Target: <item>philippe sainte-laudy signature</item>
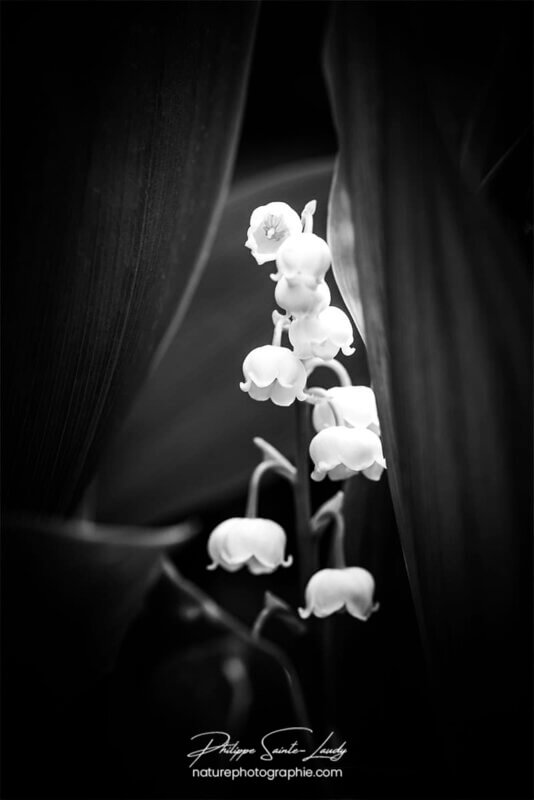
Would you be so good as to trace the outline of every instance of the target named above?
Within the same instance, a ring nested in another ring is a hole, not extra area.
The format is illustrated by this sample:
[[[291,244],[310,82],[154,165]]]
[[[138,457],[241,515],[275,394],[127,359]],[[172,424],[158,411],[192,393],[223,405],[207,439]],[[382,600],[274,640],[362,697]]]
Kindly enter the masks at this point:
[[[199,733],[190,738],[200,747],[188,753],[187,757],[191,759],[190,767],[194,766],[199,760],[209,754],[216,753],[227,757],[229,761],[238,761],[249,756],[258,756],[263,761],[272,761],[276,758],[288,756],[296,757],[297,761],[304,762],[321,759],[333,762],[339,761],[347,752],[346,742],[334,747],[332,741],[334,734],[333,730],[317,745],[310,745],[306,746],[304,734],[313,734],[313,730],[306,727],[287,727],[274,730],[264,734],[257,747],[245,747],[238,741],[233,741],[230,733],[222,731],[210,731]]]

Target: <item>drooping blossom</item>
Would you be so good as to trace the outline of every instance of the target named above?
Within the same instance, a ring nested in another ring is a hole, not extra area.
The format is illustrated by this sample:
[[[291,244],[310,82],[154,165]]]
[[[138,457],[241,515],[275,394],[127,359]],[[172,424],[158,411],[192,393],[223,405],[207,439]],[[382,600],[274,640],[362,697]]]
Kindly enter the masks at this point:
[[[276,258],[277,272],[272,276],[275,280],[282,276],[289,277],[295,277],[299,276],[313,278],[317,281],[322,281],[331,264],[331,254],[329,246],[324,239],[312,233],[305,232],[292,235],[284,240],[277,252]]]
[[[328,307],[331,299],[329,287],[325,281],[318,281],[314,277],[302,276],[296,276],[290,277],[282,276],[276,284],[275,299],[279,306],[289,314],[295,317],[319,312]]]
[[[327,390],[325,397],[314,406],[313,413],[313,422],[316,432],[328,427],[336,426],[337,422],[332,405],[334,406],[338,418],[348,427],[369,427],[374,432],[379,434],[380,430],[375,395],[372,389],[366,386],[336,386]]]
[[[297,356],[303,359],[317,357],[326,360],[334,359],[338,354],[340,349],[347,357],[355,352],[351,345],[354,340],[352,325],[347,315],[341,309],[329,306],[317,314],[305,316],[293,321],[289,327],[288,334]]]
[[[302,364],[289,348],[270,345],[266,345],[254,349],[245,358],[242,369],[245,380],[240,385],[241,390],[247,392],[254,400],[265,401],[269,399],[278,406],[289,406],[297,399],[302,400],[306,398],[303,391],[307,378],[306,372]]]
[[[360,427],[350,428],[342,426],[334,426],[323,429],[315,435],[310,444],[309,452],[315,466],[311,476],[313,480],[320,481],[327,476],[332,480],[345,480],[360,472],[374,480],[374,464],[378,464],[385,467],[380,437],[368,428]]]
[[[366,621],[380,606],[373,601],[375,585],[373,577],[367,570],[359,567],[348,567],[333,569],[323,569],[317,572],[310,578],[305,591],[305,609],[299,608],[299,614],[304,620],[312,615],[323,618],[344,609],[352,616],[362,621]]]
[[[285,240],[293,234],[299,234],[303,228],[299,215],[285,202],[272,202],[266,205],[256,208],[252,213],[245,246],[250,249],[253,256],[260,265],[276,259],[277,252]]]
[[[267,519],[242,517],[244,518],[230,518],[221,523],[211,532],[207,547],[212,563],[206,568],[213,570],[219,566],[230,572],[234,572],[245,566],[254,575],[273,573],[279,566],[288,567],[292,562],[292,556],[284,557],[286,542],[286,535],[282,527],[274,521]]]

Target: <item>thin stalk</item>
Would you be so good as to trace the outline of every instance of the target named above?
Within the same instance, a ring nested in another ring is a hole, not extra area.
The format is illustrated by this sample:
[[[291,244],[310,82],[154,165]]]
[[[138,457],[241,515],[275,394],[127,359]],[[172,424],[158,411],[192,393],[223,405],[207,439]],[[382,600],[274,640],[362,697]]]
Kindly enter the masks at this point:
[[[345,552],[344,551],[345,526],[344,519],[341,513],[337,512],[330,512],[334,525],[334,529],[332,535],[330,551],[330,557],[333,568],[346,568]]]
[[[296,469],[282,454],[279,450],[261,437],[254,437],[253,442],[262,452],[265,460],[276,462],[280,467],[283,474],[291,482],[296,474]]]
[[[312,535],[311,528],[311,508],[308,449],[310,439],[309,412],[308,405],[303,402],[296,402],[296,461],[297,473],[294,490],[297,546],[299,561],[299,571],[300,587],[302,594],[310,577],[317,569],[317,553],[315,539]]]
[[[248,518],[253,518],[257,517],[258,497],[259,488],[262,476],[268,471],[274,469],[278,466],[276,461],[264,461],[256,466],[250,478],[249,484],[247,504],[245,516]]]
[[[282,338],[282,334],[286,326],[286,321],[284,317],[280,315],[280,317],[274,326],[273,332],[272,345],[277,347],[281,347]]]
[[[340,362],[335,359],[325,361],[319,358],[312,358],[307,361],[305,365],[308,376],[318,367],[324,367],[332,370],[338,378],[341,386],[351,386],[352,382],[349,374],[345,367]]]
[[[206,615],[215,623],[230,631],[240,640],[245,643],[256,647],[273,660],[282,670],[286,679],[296,718],[299,725],[311,731],[309,717],[304,697],[297,674],[292,664],[283,652],[270,641],[263,639],[253,639],[249,630],[239,621],[219,606],[197,586],[182,576],[168,557],[164,557],[162,561],[163,573],[178,592],[177,600],[183,593],[201,607]]]
[[[259,639],[262,634],[263,629],[271,615],[273,614],[274,609],[265,607],[260,611],[255,621],[252,629],[251,634],[254,639]]]

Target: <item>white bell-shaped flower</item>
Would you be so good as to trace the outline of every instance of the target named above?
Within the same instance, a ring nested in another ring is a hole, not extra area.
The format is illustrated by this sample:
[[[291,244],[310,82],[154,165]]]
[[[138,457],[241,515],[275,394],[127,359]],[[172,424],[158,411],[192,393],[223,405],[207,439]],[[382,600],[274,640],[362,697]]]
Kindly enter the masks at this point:
[[[324,569],[317,572],[310,578],[305,591],[306,608],[299,608],[299,614],[304,620],[312,615],[323,618],[344,609],[352,616],[365,622],[380,606],[373,601],[375,585],[373,577],[367,570],[357,567],[347,567],[335,569]]]
[[[305,397],[303,390],[307,379],[306,371],[303,365],[289,348],[270,345],[266,345],[254,349],[246,357],[243,363],[244,382],[240,383],[241,390],[247,392],[255,400],[264,401],[271,399],[273,403],[279,406],[290,406],[297,398],[304,401]]]
[[[371,388],[366,386],[337,386],[328,389],[325,397],[314,406],[313,413],[313,422],[316,432],[338,424],[336,417],[349,427],[370,427],[373,432],[379,433],[380,431],[375,394]],[[335,406],[335,414],[332,406]]]
[[[313,480],[320,481],[327,476],[332,480],[345,480],[362,471],[366,471],[377,463],[384,469],[385,465],[380,438],[373,431],[363,427],[348,428],[343,426],[332,426],[318,432],[311,441],[309,451],[315,466],[311,476]]]
[[[328,307],[331,299],[329,287],[325,281],[317,282],[314,277],[301,276],[287,277],[283,275],[277,283],[275,291],[275,299],[279,306],[289,314],[295,317],[319,312]]]
[[[213,570],[219,566],[228,571],[234,572],[246,566],[250,572],[256,575],[274,572],[279,566],[288,567],[292,562],[292,556],[284,557],[286,542],[286,535],[282,527],[274,521],[266,519],[246,518],[231,518],[219,524],[210,535],[207,547],[212,563],[206,568]]]
[[[260,265],[266,262],[275,260],[278,250],[286,239],[295,234],[299,234],[303,228],[299,215],[285,202],[272,202],[266,205],[256,208],[253,212],[250,219],[250,225],[247,232],[247,240],[245,246],[251,250],[253,256]]]
[[[297,356],[302,359],[317,357],[326,360],[334,359],[341,349],[344,355],[350,356],[354,351],[352,344],[354,337],[351,323],[348,317],[340,308],[329,306],[317,314],[305,316],[295,320],[290,324],[288,332],[289,338]]]
[[[282,276],[290,277],[303,276],[313,278],[317,281],[322,281],[331,264],[331,254],[329,246],[324,239],[310,232],[295,234],[286,238],[278,250],[276,256],[277,272],[273,277],[277,279]]]

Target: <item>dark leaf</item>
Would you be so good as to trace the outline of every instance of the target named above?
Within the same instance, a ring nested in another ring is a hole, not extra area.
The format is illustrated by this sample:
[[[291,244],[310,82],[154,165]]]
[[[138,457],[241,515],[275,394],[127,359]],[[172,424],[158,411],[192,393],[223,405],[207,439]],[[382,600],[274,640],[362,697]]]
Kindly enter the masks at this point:
[[[351,311],[359,299],[350,293],[360,284],[371,374],[377,396],[392,495],[416,609],[430,668],[447,757],[470,766],[470,778],[477,783],[483,761],[493,765],[482,791],[501,790],[513,776],[514,789],[528,784],[528,726],[525,709],[529,706],[530,511],[531,466],[526,443],[531,441],[530,280],[516,241],[483,196],[473,192],[472,171],[460,167],[437,120],[423,65],[432,46],[426,26],[408,23],[434,11],[434,30],[448,36],[451,52],[462,35],[465,4],[414,4],[376,4],[338,3],[328,41],[327,66],[340,143],[340,171],[350,198],[349,216],[335,225],[353,225],[354,253],[339,269],[341,290]],[[521,3],[502,19],[503,4],[498,14],[490,14],[491,34],[498,39],[499,26],[520,45],[531,11]],[[479,65],[477,41],[472,39],[455,71],[440,72],[450,97],[463,79],[476,79]],[[525,73],[515,91],[524,90],[522,102],[530,103],[529,78]]]
[[[155,356],[161,358],[170,324],[172,337],[187,308],[211,244],[233,163],[252,43],[257,4],[183,3],[83,3],[9,4],[4,8],[5,56],[9,64],[4,95],[4,207],[6,211],[3,286],[4,376],[4,501],[8,508],[62,514],[73,510],[90,478],[103,446],[131,403]]]
[[[6,602],[3,607],[4,645],[9,656],[7,664],[34,676],[44,691],[56,693],[61,700],[83,690],[88,683],[112,668],[122,640],[129,626],[142,607],[147,591],[161,574],[161,558],[163,552],[188,540],[194,533],[193,526],[185,525],[164,529],[143,529],[101,526],[81,520],[60,521],[4,517],[2,529],[2,582]],[[8,669],[8,684],[14,673]]]

